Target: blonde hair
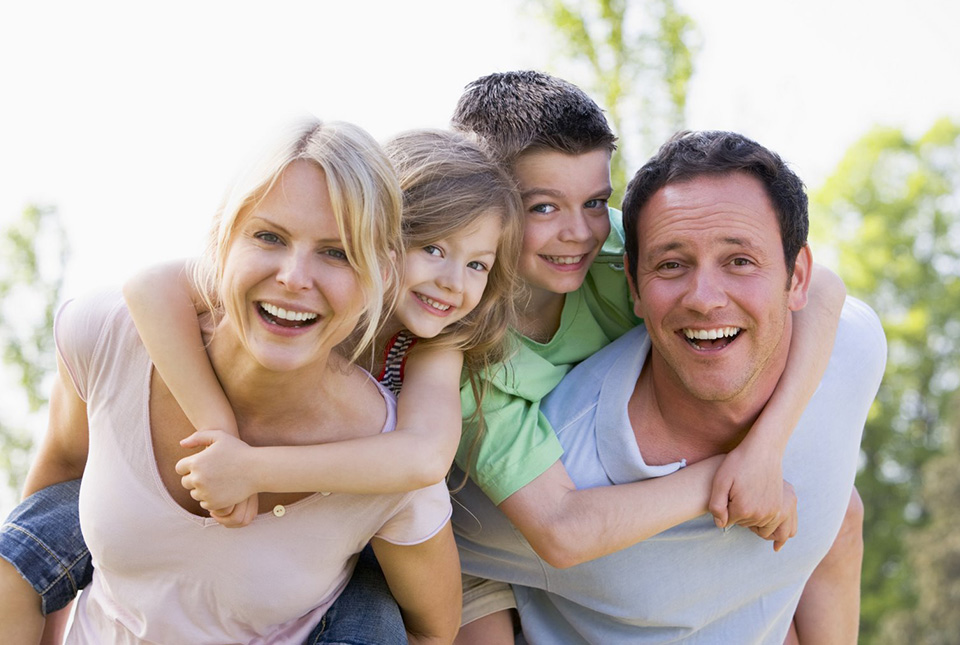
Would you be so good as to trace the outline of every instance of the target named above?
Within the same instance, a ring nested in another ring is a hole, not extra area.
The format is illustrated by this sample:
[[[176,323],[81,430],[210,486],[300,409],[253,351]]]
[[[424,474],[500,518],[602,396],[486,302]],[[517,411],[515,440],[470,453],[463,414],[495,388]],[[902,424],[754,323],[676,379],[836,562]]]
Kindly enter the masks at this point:
[[[298,160],[310,161],[323,171],[334,215],[347,259],[357,274],[366,302],[353,359],[374,339],[382,313],[382,304],[391,300],[398,277],[395,262],[400,229],[401,195],[395,173],[379,144],[361,128],[345,122],[324,123],[310,116],[293,124],[233,184],[216,214],[205,254],[197,264],[194,279],[211,312],[219,316],[232,304],[224,302],[220,289],[225,261],[240,222],[268,193],[288,166]]]
[[[517,315],[516,307],[521,287],[517,268],[522,242],[522,206],[516,184],[508,173],[485,154],[474,140],[454,132],[435,130],[416,130],[399,135],[386,144],[385,148],[396,170],[403,194],[402,239],[405,250],[423,247],[471,228],[481,217],[492,216],[499,218],[501,227],[496,260],[490,271],[483,295],[473,311],[445,328],[435,338],[418,340],[418,344],[451,347],[463,351],[465,371],[476,402],[476,412],[466,421],[478,427],[470,453],[477,447],[484,433],[482,404],[488,381],[507,359],[512,351],[510,329],[515,326]]]
[[[475,371],[504,361],[507,350],[504,342],[508,329],[516,322],[516,296],[520,287],[517,266],[522,240],[522,208],[515,182],[472,141],[464,135],[442,130],[415,130],[398,135],[385,145],[385,149],[396,170],[403,196],[401,236],[405,250],[423,247],[448,237],[459,234],[475,225],[480,217],[494,216],[499,218],[501,226],[496,260],[490,271],[483,296],[473,311],[445,328],[435,338],[417,341],[424,344],[449,346],[463,351],[465,366]]]

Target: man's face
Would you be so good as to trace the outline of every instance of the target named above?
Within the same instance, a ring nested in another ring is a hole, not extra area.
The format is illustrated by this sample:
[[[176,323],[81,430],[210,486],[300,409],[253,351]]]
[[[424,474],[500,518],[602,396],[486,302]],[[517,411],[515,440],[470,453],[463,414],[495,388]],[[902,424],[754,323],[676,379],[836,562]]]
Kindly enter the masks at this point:
[[[662,379],[704,401],[735,402],[771,392],[782,371],[788,349],[791,327],[791,312],[804,306],[811,259],[807,248],[800,252],[793,277],[788,281],[777,216],[761,182],[748,174],[736,172],[717,176],[703,176],[659,189],[640,212],[638,223],[638,266],[635,281],[635,312],[644,319],[653,344],[651,357],[654,379]]]
[[[518,268],[522,277],[535,293],[562,294],[574,291],[582,284],[588,270],[610,231],[607,203],[611,193],[609,164],[610,152],[602,149],[574,155],[551,150],[533,151],[524,154],[515,162],[514,170],[519,182],[525,214],[523,244]]]

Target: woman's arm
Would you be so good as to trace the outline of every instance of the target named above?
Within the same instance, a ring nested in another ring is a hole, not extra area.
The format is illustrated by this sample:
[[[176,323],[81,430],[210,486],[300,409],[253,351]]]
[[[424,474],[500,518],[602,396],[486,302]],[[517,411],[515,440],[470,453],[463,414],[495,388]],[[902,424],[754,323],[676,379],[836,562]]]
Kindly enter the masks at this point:
[[[392,594],[398,603],[411,644],[431,644],[452,643],[459,628],[462,592],[459,559],[450,524],[448,521],[443,529],[431,539],[419,544],[410,546],[399,546],[375,537],[371,543]]]
[[[85,402],[79,397],[60,356],[57,356],[58,370],[50,398],[48,427],[27,476],[23,494],[24,498],[48,486],[80,477],[84,471],[88,450],[88,427]],[[0,643],[23,643],[30,642],[49,643],[63,636],[67,615],[64,611],[51,614],[51,621],[46,621],[41,610],[41,600],[36,590],[20,576],[16,570],[4,560],[0,576]]]
[[[402,392],[399,398],[396,430],[388,433],[312,446],[253,447],[217,433],[196,433],[181,443],[187,447],[208,446],[203,450],[182,460],[176,466],[186,486],[197,491],[204,505],[229,504],[255,492],[294,492],[315,491],[369,494],[411,491],[439,482],[447,475],[458,445],[461,425],[459,386],[462,352],[446,349],[414,348],[407,361]]]
[[[776,514],[782,503],[782,458],[788,441],[803,412],[817,388],[829,362],[846,293],[842,280],[831,271],[819,265],[813,265],[806,307],[793,314],[793,330],[787,363],[776,389],[759,417],[740,445],[730,453],[719,469],[713,484],[709,507],[719,527],[736,524],[750,527],[760,527],[765,537],[776,528],[781,520]]]
[[[88,450],[88,426],[85,403],[77,393],[62,359],[58,355],[57,360],[58,369],[50,397],[48,428],[42,439],[37,453],[26,477],[23,494],[24,498],[41,489],[54,484],[80,478],[84,471]]]

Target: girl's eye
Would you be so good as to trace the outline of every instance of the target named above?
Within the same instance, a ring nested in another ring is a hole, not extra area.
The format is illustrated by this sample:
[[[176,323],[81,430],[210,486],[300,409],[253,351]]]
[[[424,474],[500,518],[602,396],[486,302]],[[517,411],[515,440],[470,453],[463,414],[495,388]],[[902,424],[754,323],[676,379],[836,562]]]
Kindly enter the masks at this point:
[[[280,238],[276,234],[269,232],[265,231],[261,231],[254,234],[255,238],[264,242],[268,244],[276,244],[281,242]]]
[[[489,270],[487,266],[483,263],[478,261],[472,261],[467,264],[468,268],[475,269],[473,270],[481,271],[485,272]]]
[[[556,207],[550,204],[537,204],[528,209],[532,212],[543,214],[549,214],[554,212],[558,209]]]
[[[584,207],[588,209],[603,208],[607,205],[607,199],[603,198],[598,198],[596,199],[591,199],[584,203]]]
[[[442,256],[442,250],[438,246],[432,245],[428,245],[422,248],[427,254],[435,256]]]

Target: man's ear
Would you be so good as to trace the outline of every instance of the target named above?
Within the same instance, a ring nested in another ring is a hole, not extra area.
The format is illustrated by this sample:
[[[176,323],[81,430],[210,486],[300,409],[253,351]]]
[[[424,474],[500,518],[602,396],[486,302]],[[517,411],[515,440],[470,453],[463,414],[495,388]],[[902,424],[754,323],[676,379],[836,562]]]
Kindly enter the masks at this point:
[[[805,244],[798,253],[795,264],[793,274],[790,280],[788,299],[788,308],[792,311],[797,311],[801,309],[806,305],[807,301],[813,266],[812,254],[809,244]]]
[[[627,256],[624,253],[623,260],[624,273],[626,277],[631,298],[633,305],[633,310],[636,316],[643,319],[643,316],[640,311],[640,297],[636,285],[635,277],[631,273]]]

